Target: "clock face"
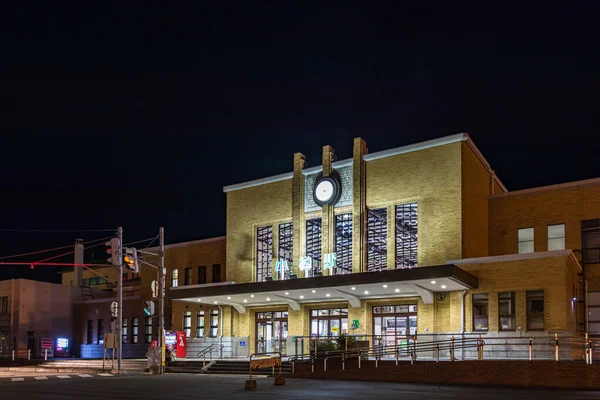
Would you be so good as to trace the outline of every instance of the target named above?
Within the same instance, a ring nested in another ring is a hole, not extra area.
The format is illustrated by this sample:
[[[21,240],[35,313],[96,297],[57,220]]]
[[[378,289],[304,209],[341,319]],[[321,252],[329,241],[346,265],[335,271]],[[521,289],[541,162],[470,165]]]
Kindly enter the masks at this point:
[[[321,180],[317,185],[315,189],[315,195],[317,199],[321,202],[326,203],[332,199],[335,193],[334,186],[330,180]]]

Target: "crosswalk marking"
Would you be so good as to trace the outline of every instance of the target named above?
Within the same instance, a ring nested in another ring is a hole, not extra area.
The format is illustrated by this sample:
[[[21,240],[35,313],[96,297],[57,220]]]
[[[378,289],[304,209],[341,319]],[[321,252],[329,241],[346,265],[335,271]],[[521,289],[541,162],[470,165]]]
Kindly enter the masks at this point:
[[[22,382],[26,379],[22,378],[11,378],[12,382]]]
[[[37,376],[33,378],[35,378],[35,380],[48,380],[48,377],[44,376]]]
[[[88,378],[92,377],[92,375],[86,374],[79,374],[78,376],[82,378]]]
[[[113,376],[112,374],[108,373],[100,373],[97,375],[105,377],[109,377]]]
[[[70,379],[71,377],[72,376],[64,375],[57,375],[57,378],[62,379]]]

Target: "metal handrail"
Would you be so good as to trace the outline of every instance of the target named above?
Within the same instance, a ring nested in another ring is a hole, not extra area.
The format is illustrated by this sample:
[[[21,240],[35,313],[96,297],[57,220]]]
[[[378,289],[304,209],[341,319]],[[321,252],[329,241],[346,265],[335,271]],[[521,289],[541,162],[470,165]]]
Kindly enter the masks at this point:
[[[219,359],[220,359],[224,358],[222,357],[224,345],[220,343],[214,343],[197,353],[196,358],[204,357],[203,358],[203,367],[207,366],[206,365],[206,354],[209,354],[209,362],[212,362],[212,351],[214,347],[218,346],[220,354]]]
[[[342,370],[344,370],[346,360],[353,358],[358,358],[358,367],[361,368],[361,358],[375,357],[375,366],[377,367],[383,355],[395,355],[397,366],[399,361],[399,354],[409,355],[412,363],[417,359],[418,353],[429,352],[435,352],[436,361],[439,362],[440,356],[440,351],[449,351],[450,361],[455,361],[455,351],[460,349],[477,348],[477,360],[483,360],[485,341],[480,334],[477,338],[457,338],[453,336],[449,339],[426,342],[419,342],[417,336],[408,337],[413,343],[386,345],[380,344],[372,346],[348,349],[346,344],[346,350],[330,350],[319,352],[317,342],[319,338],[314,338],[314,351],[294,356],[289,359],[292,365],[292,373],[295,373],[295,362],[307,360],[311,362],[313,373],[315,361],[323,360],[324,371],[327,367],[327,361],[333,359],[342,359]],[[590,338],[586,335],[566,335],[560,338],[556,332],[552,338],[544,337],[535,337],[535,346],[548,346],[548,350],[555,349],[555,360],[559,361],[559,346],[575,347],[583,350],[583,357],[586,364],[592,364],[594,351],[600,350],[600,338]],[[529,360],[532,360],[534,341],[534,337],[486,337],[492,344],[496,340],[503,342],[494,345],[528,346],[529,352]],[[378,337],[378,343],[382,342],[382,338]]]

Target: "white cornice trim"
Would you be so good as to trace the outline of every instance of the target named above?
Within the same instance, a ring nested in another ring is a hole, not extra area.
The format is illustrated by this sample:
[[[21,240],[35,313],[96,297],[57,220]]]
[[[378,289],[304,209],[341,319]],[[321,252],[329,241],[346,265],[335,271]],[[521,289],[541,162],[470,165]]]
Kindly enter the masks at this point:
[[[508,191],[496,175],[485,158],[472,141],[468,134],[464,133],[460,133],[444,137],[409,145],[381,151],[364,155],[363,158],[365,162],[381,159],[407,153],[464,141],[467,142],[470,147],[496,181],[504,191]],[[243,189],[293,178],[293,172],[282,174],[250,181],[232,185],[226,186],[222,189],[226,193],[233,191]],[[333,168],[339,168],[352,165],[354,159],[351,158],[342,160],[333,163]],[[304,175],[308,175],[322,171],[322,165],[313,167],[302,170]]]
[[[463,265],[471,264],[488,263],[512,261],[534,259],[557,257],[569,257],[572,255],[572,251],[567,249],[568,250],[559,250],[551,251],[516,254],[512,254],[496,256],[491,256],[465,259],[451,260],[446,261],[446,264]]]
[[[264,178],[259,179],[241,183],[227,186],[223,187],[223,192],[227,193],[228,192],[247,188],[261,185],[294,178],[293,177],[293,173],[291,171],[290,173],[286,173]]]
[[[512,196],[524,195],[543,192],[556,190],[570,188],[577,188],[586,186],[599,185],[600,183],[600,178],[592,178],[594,179],[583,180],[559,184],[526,189],[520,190],[504,193],[496,194],[489,196],[490,199],[507,197]]]
[[[464,141],[466,141],[468,137],[465,133],[461,133],[444,137],[413,144],[363,155],[363,158],[366,162],[398,155],[444,145]]]

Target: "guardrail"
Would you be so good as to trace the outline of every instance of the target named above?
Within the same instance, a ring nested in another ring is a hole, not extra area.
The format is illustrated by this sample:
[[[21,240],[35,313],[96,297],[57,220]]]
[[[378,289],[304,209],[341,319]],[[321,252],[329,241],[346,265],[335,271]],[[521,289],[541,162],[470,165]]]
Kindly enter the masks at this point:
[[[487,350],[487,354],[493,358],[494,352],[502,351],[506,352],[521,348],[518,352],[525,351],[530,361],[534,359],[535,351],[540,351],[546,354],[553,353],[554,361],[560,361],[560,351],[566,351],[571,357],[563,357],[563,359],[578,359],[580,354],[585,364],[593,364],[594,351],[600,351],[600,339],[590,339],[587,334],[583,336],[565,335],[561,337],[556,333],[553,337],[494,337],[484,338],[481,334],[476,337],[466,338],[451,336],[450,339],[420,342],[418,336],[412,336],[403,344],[386,345],[380,338],[375,346],[366,346],[355,348],[348,348],[348,341],[345,342],[345,349],[319,351],[319,342],[323,338],[311,338],[315,342],[310,344],[310,350],[308,354],[303,353],[290,358],[292,366],[292,373],[295,373],[295,363],[303,361],[310,361],[312,373],[314,371],[315,361],[323,361],[324,370],[327,371],[327,361],[335,359],[341,360],[342,370],[346,369],[346,361],[356,358],[358,363],[358,368],[361,368],[361,361],[367,359],[374,359],[376,369],[382,359],[394,359],[398,366],[400,358],[408,357],[413,364],[419,354],[433,355],[436,362],[440,361],[442,352],[447,354],[447,359],[451,362],[457,361],[456,351],[475,350],[477,354],[477,360],[483,360],[486,353],[486,349],[496,347],[504,348],[504,350]]]

